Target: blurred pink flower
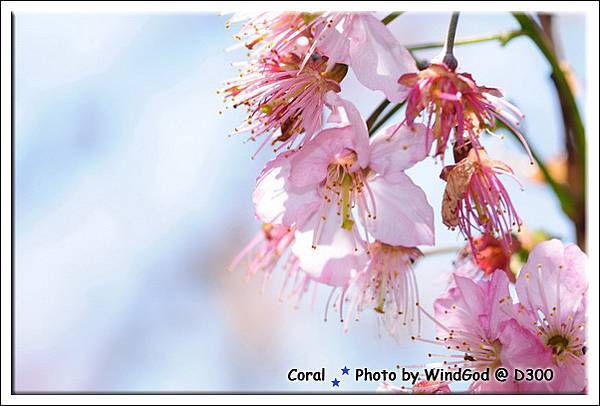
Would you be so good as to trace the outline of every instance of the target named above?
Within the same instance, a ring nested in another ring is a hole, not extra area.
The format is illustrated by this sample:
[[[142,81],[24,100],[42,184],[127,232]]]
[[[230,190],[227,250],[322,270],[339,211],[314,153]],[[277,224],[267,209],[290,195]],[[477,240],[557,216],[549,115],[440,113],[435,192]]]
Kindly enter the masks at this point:
[[[531,252],[517,279],[516,289],[519,300],[519,313],[521,324],[541,339],[546,348],[550,351],[555,369],[555,376],[552,382],[552,387],[555,392],[581,393],[587,386],[586,371],[586,295],[588,287],[585,270],[588,257],[574,244],[564,244],[558,240],[550,240],[538,244]]]
[[[294,230],[289,227],[281,225],[264,223],[259,232],[240,252],[233,260],[228,269],[232,271],[236,270],[244,260],[248,261],[246,269],[248,278],[260,272],[264,272],[264,282],[266,282],[282,258],[289,254],[291,244],[294,240]],[[297,272],[298,268],[298,261],[296,257],[292,255],[288,255],[284,267],[291,273]]]

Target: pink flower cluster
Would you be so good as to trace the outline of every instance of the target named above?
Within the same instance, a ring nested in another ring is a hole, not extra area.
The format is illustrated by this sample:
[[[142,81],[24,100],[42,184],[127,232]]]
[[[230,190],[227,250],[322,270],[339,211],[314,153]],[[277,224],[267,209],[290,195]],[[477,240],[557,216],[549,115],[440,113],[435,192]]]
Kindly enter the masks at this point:
[[[578,247],[572,244],[563,245],[559,240],[550,240],[538,244],[532,251],[513,285],[515,293],[511,294],[506,273],[501,270],[494,271],[490,278],[477,281],[455,274],[446,292],[434,302],[434,315],[422,309],[425,314],[435,322],[438,331],[434,341],[416,336],[412,338],[434,344],[453,352],[445,355],[444,365],[450,370],[462,367],[482,371],[489,368],[493,379],[473,383],[469,389],[474,392],[486,392],[581,393],[586,391],[586,297],[587,293],[586,256]],[[528,369],[552,369],[554,378],[548,380],[515,380],[515,368],[524,371]],[[509,377],[504,383],[493,378],[493,372],[501,366],[509,371]]]
[[[549,385],[528,385],[512,382],[471,386],[473,391],[539,391],[580,392],[584,390],[585,338],[585,256],[577,247],[550,240],[538,246],[516,278],[508,266],[519,245],[512,232],[523,224],[500,177],[516,178],[508,165],[490,158],[482,143],[481,133],[494,130],[498,120],[514,131],[526,144],[517,128],[522,113],[502,99],[500,90],[477,85],[469,73],[458,73],[439,62],[419,71],[411,55],[372,13],[315,13],[291,12],[232,17],[231,22],[243,22],[238,38],[248,50],[248,60],[241,65],[239,77],[227,82],[221,92],[227,107],[244,107],[249,115],[234,133],[249,133],[249,140],[259,141],[259,151],[269,143],[276,155],[259,174],[253,196],[256,217],[263,224],[260,232],[232,263],[232,270],[247,260],[249,276],[263,271],[266,280],[280,266],[286,274],[283,291],[299,301],[312,285],[331,287],[324,318],[333,307],[346,327],[365,310],[373,310],[391,334],[413,323],[419,333],[422,314],[434,320],[440,330],[435,340],[425,340],[462,353],[446,364],[450,369],[463,364],[476,369],[489,368],[547,367],[555,369],[557,378]],[[452,149],[455,163],[444,167],[440,176],[446,183],[440,210],[444,225],[459,229],[468,241],[447,292],[436,301],[433,316],[421,306],[413,265],[423,255],[420,247],[434,245],[434,212],[423,190],[404,172],[429,156],[444,158],[447,149]],[[382,92],[390,103],[406,103],[405,118],[372,134],[357,107],[341,96],[343,80],[350,70],[366,88]],[[446,382],[420,382],[412,392],[441,393],[450,391]],[[510,283],[515,283],[518,299],[509,294]]]

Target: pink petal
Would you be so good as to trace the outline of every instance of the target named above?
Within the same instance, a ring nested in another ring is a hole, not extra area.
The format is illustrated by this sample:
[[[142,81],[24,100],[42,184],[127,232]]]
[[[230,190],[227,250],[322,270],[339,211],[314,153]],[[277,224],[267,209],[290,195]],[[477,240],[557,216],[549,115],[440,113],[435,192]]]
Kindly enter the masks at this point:
[[[384,176],[378,176],[368,181],[368,186],[373,194],[375,203],[375,218],[365,218],[366,226],[374,238],[386,244],[409,247],[420,245],[434,245],[433,210],[427,201],[426,195],[421,188],[414,184],[408,176],[402,173],[397,173],[392,180]],[[365,212],[365,209],[361,203],[361,211]]]
[[[390,179],[393,175],[411,167],[416,163],[426,158],[431,148],[433,137],[427,137],[427,130],[425,126],[421,124],[417,124],[411,127],[397,124],[390,126],[379,132],[371,139],[371,156],[370,167],[378,173],[384,175]]]
[[[336,155],[341,154],[345,151],[354,149],[354,132],[351,126],[337,128],[331,128],[323,130],[312,140],[308,142],[305,146],[293,155],[290,174],[290,179],[294,186],[299,187],[305,187],[311,185],[317,185],[326,179],[329,165],[334,162]]]
[[[354,131],[354,150],[357,154],[359,165],[363,168],[367,167],[370,159],[370,151],[368,130],[365,122],[357,108],[350,102],[340,97],[332,91],[326,94],[325,98],[327,105],[333,110],[328,118],[327,122],[336,124],[339,126],[344,126],[351,125]]]
[[[366,87],[373,90],[381,90],[390,101],[397,103],[405,99],[408,93],[408,88],[399,84],[398,79],[404,74],[417,71],[416,63],[407,49],[400,45],[388,28],[374,16],[369,14],[353,16],[352,27],[348,30],[351,38],[349,52],[352,68],[358,80]]]
[[[528,309],[534,312],[540,310],[548,317],[551,313],[555,313],[559,320],[563,321],[581,305],[583,297],[587,289],[585,270],[586,256],[579,249],[572,245],[564,246],[561,241],[555,239],[540,243],[532,250],[526,263],[520,272],[516,284],[517,294],[520,302]]]
[[[264,223],[281,224],[292,226],[303,223],[320,205],[321,199],[314,188],[309,187],[299,188],[292,185],[289,179],[292,153],[286,152],[269,161],[257,179],[257,183],[253,195],[256,217]]]
[[[349,38],[337,29],[340,27],[330,27],[318,40],[318,50],[320,54],[328,57],[328,69],[330,69],[337,63],[350,64],[349,47]]]
[[[510,369],[512,376],[515,367],[523,371],[529,368],[540,368],[544,369],[552,367],[552,353],[550,349],[546,348],[537,336],[532,333],[529,329],[522,327],[514,318],[501,323],[499,339],[502,344],[500,354],[503,366]],[[528,381],[523,380],[519,384],[518,392],[549,392],[551,387],[549,383],[544,381]]]
[[[291,250],[299,259],[300,268],[312,277],[315,281],[333,286],[347,286],[354,275],[364,267],[367,259],[361,246],[356,244],[354,234],[342,228],[332,221],[326,224],[317,247],[313,248],[314,233],[317,228],[317,221],[319,217],[319,212],[306,224],[295,232],[295,241],[292,246]],[[328,215],[335,216],[335,205],[331,205],[332,209]]]

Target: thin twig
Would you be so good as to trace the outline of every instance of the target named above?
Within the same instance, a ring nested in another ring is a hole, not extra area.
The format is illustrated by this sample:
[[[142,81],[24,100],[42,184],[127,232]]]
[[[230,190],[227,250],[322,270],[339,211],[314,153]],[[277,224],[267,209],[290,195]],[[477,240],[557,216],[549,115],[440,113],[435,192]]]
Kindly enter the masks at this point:
[[[462,248],[463,247],[455,246],[450,246],[446,247],[439,247],[421,250],[423,254],[423,256],[429,256],[442,254],[455,253],[461,250]]]
[[[388,25],[390,23],[398,17],[404,12],[401,11],[399,12],[393,12],[388,15],[381,20],[384,25]]]
[[[390,103],[390,101],[386,99],[381,102],[371,114],[368,118],[366,122],[367,128],[370,130],[373,125],[377,119]]]
[[[397,104],[391,109],[376,123],[370,128],[369,135],[371,136],[380,128],[394,115],[400,110],[405,103],[406,102],[402,102]]]
[[[516,30],[482,37],[471,38],[454,41],[454,46],[462,45],[466,45],[479,43],[491,41],[499,41],[502,46],[506,45],[509,41],[525,34],[522,30]],[[427,43],[410,46],[406,47],[410,51],[416,51],[423,50],[440,48],[444,47],[445,43],[441,42],[430,42],[432,43]]]

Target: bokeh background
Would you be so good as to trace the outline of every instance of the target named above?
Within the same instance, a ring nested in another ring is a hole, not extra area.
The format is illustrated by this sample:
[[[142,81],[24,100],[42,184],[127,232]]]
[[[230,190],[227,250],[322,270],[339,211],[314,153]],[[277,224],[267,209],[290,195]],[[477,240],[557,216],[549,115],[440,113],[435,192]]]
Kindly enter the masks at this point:
[[[221,101],[215,90],[236,72],[230,63],[243,58],[243,51],[224,52],[233,42],[234,28],[225,30],[225,17],[213,14],[18,14],[15,18],[14,246],[15,384],[16,391],[233,391],[330,390],[330,383],[292,383],[286,379],[290,368],[316,370],[326,366],[329,380],[338,375],[341,367],[378,369],[426,363],[430,346],[379,334],[374,317],[366,315],[345,334],[335,317],[322,321],[327,289],[318,290],[316,303],[279,300],[281,275],[276,275],[260,295],[261,277],[246,282],[243,270],[228,274],[226,265],[258,229],[250,198],[256,175],[269,157],[269,151],[251,160],[256,145],[226,135],[243,119],[240,113],[228,111],[220,117]],[[479,83],[502,88],[526,115],[525,128],[531,142],[547,160],[563,151],[562,126],[559,108],[545,60],[527,38],[521,36],[503,47],[494,42],[458,47],[457,53],[462,69],[473,73]],[[504,140],[488,139],[495,156],[513,163],[523,180],[524,190],[507,180],[515,204],[529,229],[542,229],[569,242],[575,238],[572,226],[545,185],[527,180],[532,171],[521,148],[508,137]],[[449,14],[405,13],[389,26],[404,45],[443,40]],[[585,18],[580,15],[560,15],[556,22],[560,48],[571,65],[581,91],[585,87]],[[408,172],[425,191],[436,212],[436,238],[439,247],[458,247],[462,240],[440,223],[439,208],[444,184],[438,177],[440,166],[429,159]],[[416,268],[423,305],[428,307],[445,286],[453,254],[426,257]],[[509,14],[464,14],[459,24],[458,38],[503,32],[518,27]],[[383,95],[363,88],[350,74],[343,83],[343,96],[352,99],[367,117]],[[378,384],[344,378],[341,390],[374,390]],[[433,327],[425,322],[423,335],[433,337]],[[416,54],[425,59],[438,54],[436,50]]]

